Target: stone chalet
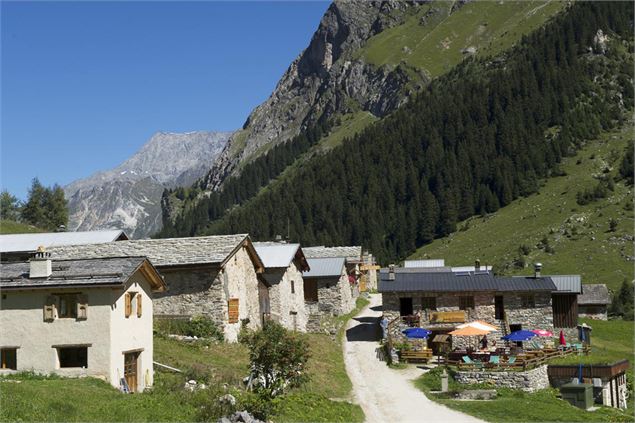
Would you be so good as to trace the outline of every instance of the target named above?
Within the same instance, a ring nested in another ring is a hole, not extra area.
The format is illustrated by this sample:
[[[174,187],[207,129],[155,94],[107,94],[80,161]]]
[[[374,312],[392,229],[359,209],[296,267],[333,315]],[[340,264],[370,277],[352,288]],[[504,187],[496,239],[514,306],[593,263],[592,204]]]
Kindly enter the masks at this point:
[[[351,279],[353,290],[353,294],[356,298],[359,293],[377,288],[377,271],[380,267],[375,264],[372,254],[362,251],[362,246],[339,246],[333,247],[316,246],[312,247],[304,247],[303,250],[307,258],[332,258],[336,257],[345,258],[347,273]]]
[[[478,264],[473,272],[440,271],[435,268],[394,268],[384,269],[380,272],[379,291],[382,295],[384,316],[390,321],[396,322],[399,317],[411,324],[419,325],[432,331],[431,339],[438,334],[446,334],[462,323],[477,320],[485,321],[501,329],[488,335],[488,339],[499,341],[501,337],[512,331],[523,329],[543,329],[551,331],[563,330],[568,338],[577,337],[577,309],[569,304],[569,291],[561,293],[550,276],[541,276],[539,267],[533,277],[495,277],[491,271],[480,270]],[[458,337],[452,340],[454,346],[459,346],[467,340]],[[394,335],[400,336],[400,325],[394,325]]]
[[[291,244],[276,242],[257,242],[253,244],[265,267],[265,271],[262,276],[270,286],[269,291],[271,318],[286,328],[306,332],[308,317],[304,301],[304,284],[302,272],[310,270],[307,261],[299,244]]]
[[[0,259],[2,262],[13,261],[27,261],[41,246],[47,249],[56,246],[93,244],[120,241],[129,239],[127,235],[121,230],[101,230],[99,231],[63,232],[43,233],[13,234],[0,235]]]
[[[585,317],[600,320],[607,320],[607,310],[608,306],[611,302],[611,300],[607,286],[603,284],[586,284],[582,286],[582,293],[578,295],[577,299],[578,305],[578,312],[580,317]]]
[[[50,249],[53,258],[65,258],[69,259],[138,256],[147,256],[157,268],[165,280],[168,290],[155,298],[155,314],[165,317],[203,315],[212,319],[224,333],[226,340],[236,342],[242,323],[253,329],[261,327],[264,316],[269,314],[269,293],[266,281],[258,276],[264,272],[264,266],[247,234],[163,239],[134,240],[88,245],[56,247]]]
[[[303,273],[304,285],[304,297],[310,324],[309,330],[314,331],[319,327],[319,317],[327,315],[335,316],[345,314],[351,311],[354,307],[355,302],[346,269],[344,257],[335,257],[333,258],[311,258],[307,259],[310,270]]]
[[[0,284],[2,299],[0,306],[0,344],[2,363],[0,373],[15,371],[32,371],[45,374],[52,373],[70,377],[91,376],[102,378],[115,387],[132,392],[140,392],[153,384],[153,294],[165,290],[165,284],[158,272],[145,257],[108,258],[73,260],[51,260],[47,253],[40,252],[29,262],[0,263]]]

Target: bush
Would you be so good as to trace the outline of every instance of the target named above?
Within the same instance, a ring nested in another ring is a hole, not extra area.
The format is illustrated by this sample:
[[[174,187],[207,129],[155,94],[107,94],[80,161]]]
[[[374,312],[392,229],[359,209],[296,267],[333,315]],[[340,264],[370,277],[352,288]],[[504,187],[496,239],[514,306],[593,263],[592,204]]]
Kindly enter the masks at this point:
[[[615,292],[613,296],[612,302],[608,310],[610,315],[616,317],[621,317],[625,320],[634,320],[634,302],[635,304],[634,295],[635,291],[633,282],[628,282],[625,278],[618,292]]]
[[[174,334],[186,336],[195,336],[201,338],[212,338],[220,341],[224,341],[224,335],[212,320],[207,317],[198,315],[200,316],[195,316],[188,320],[182,319],[157,319],[155,322],[155,328],[157,332],[165,335],[170,334]]]

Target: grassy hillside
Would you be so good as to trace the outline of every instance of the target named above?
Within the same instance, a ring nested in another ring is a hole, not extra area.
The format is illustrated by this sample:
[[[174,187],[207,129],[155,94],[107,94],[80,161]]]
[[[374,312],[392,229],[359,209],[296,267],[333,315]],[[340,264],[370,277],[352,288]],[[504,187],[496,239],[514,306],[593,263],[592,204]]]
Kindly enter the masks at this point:
[[[45,230],[40,229],[30,225],[9,220],[4,220],[0,220],[0,234],[9,234],[32,233],[36,233],[45,232]]]
[[[508,1],[470,2],[451,13],[452,9],[458,7],[458,2],[434,1],[423,7],[418,14],[409,18],[404,24],[384,31],[369,40],[367,44],[358,54],[374,65],[395,65],[401,63],[426,72],[430,76],[435,77],[447,71],[466,57],[468,48],[478,55],[493,55],[513,46],[523,35],[529,33],[542,25],[548,19],[566,6],[566,2],[558,1]]]
[[[548,179],[537,194],[517,200],[495,213],[484,217],[475,217],[458,224],[458,231],[445,238],[439,239],[419,249],[409,258],[445,258],[447,265],[471,264],[478,257],[482,263],[493,264],[498,272],[510,274],[529,274],[531,270],[513,262],[524,262],[527,267],[536,262],[542,262],[544,274],[581,274],[585,283],[605,283],[615,290],[625,278],[633,280],[633,187],[618,182],[608,197],[582,206],[576,203],[577,192],[598,185],[598,178],[604,175],[615,175],[624,154],[627,142],[633,135],[632,123],[618,131],[607,133],[586,145],[576,156],[564,159],[561,168],[565,175]],[[618,222],[615,231],[609,231],[609,222],[612,218]],[[520,246],[528,253],[523,256],[519,251]],[[549,247],[543,246],[542,239],[547,241]]]

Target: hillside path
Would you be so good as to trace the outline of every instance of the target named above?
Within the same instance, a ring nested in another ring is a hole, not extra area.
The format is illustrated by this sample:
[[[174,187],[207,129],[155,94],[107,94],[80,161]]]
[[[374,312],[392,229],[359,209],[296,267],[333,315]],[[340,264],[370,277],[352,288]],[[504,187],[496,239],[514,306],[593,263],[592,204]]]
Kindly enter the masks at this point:
[[[414,366],[401,370],[392,369],[376,357],[376,350],[380,336],[378,322],[382,314],[381,307],[381,294],[370,294],[370,304],[355,317],[349,321],[346,327],[346,338],[343,346],[346,369],[353,386],[353,401],[361,406],[365,414],[367,422],[379,423],[388,422],[464,422],[469,423],[482,421],[433,402],[414,386],[413,380],[424,373],[421,369]]]

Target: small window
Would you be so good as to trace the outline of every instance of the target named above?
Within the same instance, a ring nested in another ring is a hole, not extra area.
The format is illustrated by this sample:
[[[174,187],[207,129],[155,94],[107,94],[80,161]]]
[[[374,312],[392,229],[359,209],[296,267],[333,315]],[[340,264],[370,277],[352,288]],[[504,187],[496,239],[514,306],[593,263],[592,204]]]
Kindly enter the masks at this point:
[[[421,302],[422,306],[422,310],[436,310],[436,297],[423,297]]]
[[[10,369],[17,370],[17,348],[1,348],[1,369]]]
[[[534,308],[535,306],[535,296],[532,294],[524,294],[526,295],[521,295],[521,306],[524,308]]]
[[[62,295],[57,295],[58,299],[58,318],[77,318],[77,294],[60,294]]]
[[[141,304],[142,302],[140,293],[134,292],[127,292],[125,295],[125,317],[128,318],[135,313],[138,317],[141,317]]]
[[[474,301],[474,297],[472,296],[462,296],[460,297],[459,298],[459,309],[462,310],[473,309],[475,308]]]
[[[62,347],[58,349],[58,353],[60,368],[87,368],[87,347]]]
[[[228,300],[228,323],[237,323],[239,320],[239,299],[237,298],[233,298]]]
[[[291,293],[294,294],[295,294],[295,289],[294,282],[292,279],[291,284]]]

